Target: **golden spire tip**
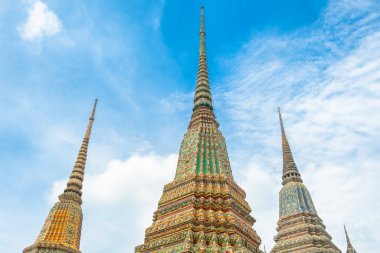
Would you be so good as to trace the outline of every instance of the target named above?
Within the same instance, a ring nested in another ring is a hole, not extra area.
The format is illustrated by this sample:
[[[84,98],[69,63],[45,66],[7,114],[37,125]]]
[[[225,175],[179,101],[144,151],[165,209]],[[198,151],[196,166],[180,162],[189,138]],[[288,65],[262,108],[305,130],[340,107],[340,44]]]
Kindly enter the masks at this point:
[[[283,134],[285,132],[283,122],[281,113],[281,109],[279,105],[277,108],[278,110],[279,118],[280,122],[280,126]]]
[[[90,119],[90,120],[94,120],[95,113],[97,104],[98,102],[98,98],[96,98],[94,104],[92,112]]]

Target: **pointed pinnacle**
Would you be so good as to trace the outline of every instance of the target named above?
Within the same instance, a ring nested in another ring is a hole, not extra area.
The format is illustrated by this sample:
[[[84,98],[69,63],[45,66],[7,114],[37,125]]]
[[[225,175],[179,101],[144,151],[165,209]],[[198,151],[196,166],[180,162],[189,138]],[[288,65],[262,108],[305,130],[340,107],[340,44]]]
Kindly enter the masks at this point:
[[[84,139],[85,138],[89,138],[90,136],[92,125],[92,123],[95,119],[96,106],[97,106],[98,99],[96,98],[94,103],[93,108],[91,115],[89,119],[90,122],[89,122],[85,135]]]
[[[84,177],[84,172],[86,163],[88,147],[89,140],[96,110],[96,106],[98,101],[96,98],[93,108],[85,134],[84,138],[73,169],[69,179],[67,183],[67,186],[64,192],[61,196],[63,196],[63,198],[66,193],[75,193],[80,200],[80,198],[82,194],[82,185]]]
[[[347,230],[345,224],[344,227],[346,237],[347,245],[351,245],[351,244]]]
[[[96,108],[98,100],[96,97],[94,104],[92,112],[90,119],[90,120],[94,120],[95,112],[96,112]]]
[[[199,60],[197,78],[196,89],[194,99],[194,106],[193,110],[197,109],[197,108],[202,106],[210,108],[211,110],[213,109],[212,102],[209,80],[207,64],[206,49],[205,32],[204,9],[205,8],[201,7],[200,26],[200,37],[199,56]]]
[[[293,181],[302,182],[302,180],[293,157],[290,146],[287,139],[285,131],[281,113],[280,107],[278,107],[278,111],[281,129],[282,139],[283,164],[283,175],[282,177],[283,181],[283,185],[287,183],[288,182]]]
[[[203,122],[213,122],[218,125],[216,121],[213,109],[212,96],[211,92],[208,72],[206,52],[206,39],[204,11],[204,7],[202,5],[200,12],[200,30],[199,59],[197,76],[196,87],[194,98],[194,102],[192,118],[190,122],[189,127],[197,124]]]
[[[349,237],[348,234],[345,224],[344,227],[347,243],[347,251],[345,252],[350,253],[357,253],[357,252],[352,245]]]
[[[203,33],[205,32],[204,21],[204,8],[205,7],[201,6],[201,15],[200,28],[200,32]]]
[[[281,131],[284,135],[285,133],[282,117],[281,112],[281,110],[279,106],[278,105],[278,111],[280,123]]]

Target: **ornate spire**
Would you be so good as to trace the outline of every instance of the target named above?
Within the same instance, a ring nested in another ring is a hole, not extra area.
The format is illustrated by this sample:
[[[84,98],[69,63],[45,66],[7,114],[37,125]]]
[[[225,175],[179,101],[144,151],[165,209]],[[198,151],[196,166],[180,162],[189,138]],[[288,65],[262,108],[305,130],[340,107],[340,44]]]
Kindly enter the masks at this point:
[[[345,224],[344,226],[345,233],[346,237],[347,245],[349,248],[351,246],[352,247],[348,234]]]
[[[281,114],[280,107],[278,107],[279,118],[280,122],[282,138],[282,142],[283,162],[283,175],[282,177],[283,181],[283,185],[287,183],[287,182],[294,181],[302,182],[301,176],[298,170],[295,162],[286,136],[282,118]]]
[[[232,173],[228,157],[227,150],[224,138],[218,128],[219,126],[214,115],[206,59],[205,32],[204,8],[201,6],[200,25],[200,39],[199,60],[193,111],[189,126],[181,145],[175,179],[186,178],[190,175],[201,174],[222,174],[232,178]]]
[[[327,232],[322,220],[318,215],[311,196],[308,190],[302,181],[296,165],[293,158],[292,154],[285,132],[280,109],[278,108],[282,137],[283,165],[282,187],[279,194],[279,220],[277,223],[277,234],[274,239],[276,243],[270,253],[299,252],[313,252],[336,253],[342,253],[332,241],[331,237]]]
[[[81,207],[82,201],[81,197],[82,193],[82,186],[87,155],[88,146],[97,103],[97,98],[96,100],[89,121],[82,144],[73,169],[64,192],[59,196],[59,200],[52,208],[44,224],[38,237],[34,244],[24,249],[23,253],[43,253],[47,252],[56,253],[81,253],[80,248],[81,229],[83,216]]]
[[[213,110],[212,97],[210,89],[210,85],[208,73],[206,53],[206,38],[205,25],[204,12],[204,8],[202,5],[201,9],[200,20],[200,37],[199,56],[199,60],[197,76],[196,87],[194,98],[193,112],[189,127],[196,125],[201,122],[212,122],[217,124]]]
[[[199,62],[193,112],[189,127],[183,138],[180,148],[175,178],[172,182],[165,185],[157,210],[154,214],[152,225],[146,229],[144,244],[135,247],[135,253],[168,252],[263,252],[259,250],[261,240],[252,226],[256,220],[251,216],[251,210],[245,198],[246,194],[236,183],[233,179],[231,167],[228,156],[225,140],[218,127],[213,110],[206,60],[205,34],[204,23],[204,8],[201,9]]]
[[[344,227],[346,237],[347,245],[347,251],[345,252],[350,253],[357,253],[355,249],[353,247],[350,241],[350,238],[349,238],[347,230],[345,224]]]
[[[82,183],[83,183],[85,167],[87,156],[88,145],[90,137],[92,126],[94,119],[97,103],[98,100],[96,98],[93,108],[85,134],[73,169],[67,184],[67,186],[60,198],[64,196],[67,193],[72,193],[76,194],[79,198],[74,198],[78,200],[82,197]]]

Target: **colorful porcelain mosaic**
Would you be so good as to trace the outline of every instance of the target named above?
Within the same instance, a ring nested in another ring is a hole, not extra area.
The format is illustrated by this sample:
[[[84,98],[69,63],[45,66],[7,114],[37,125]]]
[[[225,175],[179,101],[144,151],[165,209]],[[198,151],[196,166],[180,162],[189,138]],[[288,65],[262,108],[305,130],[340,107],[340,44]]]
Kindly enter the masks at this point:
[[[144,245],[136,247],[135,252],[224,252],[230,248],[234,252],[259,252],[258,247],[260,243],[260,239],[257,235],[252,226],[255,221],[250,215],[251,211],[248,204],[245,200],[245,193],[231,178],[225,175],[212,175],[196,175],[189,178],[176,180],[164,187],[164,191],[159,203],[158,209],[154,215],[153,224],[146,231],[145,241]],[[173,250],[187,249],[187,251],[173,251]]]
[[[185,135],[181,145],[175,179],[185,178],[200,174],[222,174],[227,175],[232,178],[232,174],[227,152],[227,150],[224,138],[221,133],[217,128],[216,125],[204,127],[205,126],[199,126],[190,128]]]
[[[288,183],[283,186],[280,192],[280,217],[287,216],[287,215],[296,214],[300,212],[311,212],[317,214],[310,194],[306,187],[302,183],[293,181]]]

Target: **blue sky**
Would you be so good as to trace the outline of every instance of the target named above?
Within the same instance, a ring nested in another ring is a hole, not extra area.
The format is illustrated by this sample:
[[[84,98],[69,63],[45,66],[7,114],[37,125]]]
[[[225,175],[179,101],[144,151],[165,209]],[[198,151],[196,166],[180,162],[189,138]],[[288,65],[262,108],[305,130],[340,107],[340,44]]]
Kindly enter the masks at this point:
[[[0,252],[19,252],[34,241],[52,204],[56,201],[72,168],[95,96],[100,99],[90,146],[84,190],[84,222],[81,248],[83,252],[133,252],[133,247],[143,242],[144,230],[150,223],[164,184],[173,179],[179,146],[190,117],[198,54],[199,6],[205,5],[208,58],[209,69],[217,117],[226,138],[235,179],[245,190],[257,222],[255,227],[268,249],[272,247],[278,213],[278,194],[281,184],[281,157],[280,136],[276,107],[281,104],[289,141],[302,176],[313,197],[317,209],[335,243],[345,251],[343,224],[347,225],[353,244],[359,252],[376,252],[380,245],[378,229],[380,208],[379,163],[380,111],[380,4],[377,0],[283,1],[276,0],[264,1],[104,1],[2,0],[0,5],[0,161],[2,173],[0,219]]]

